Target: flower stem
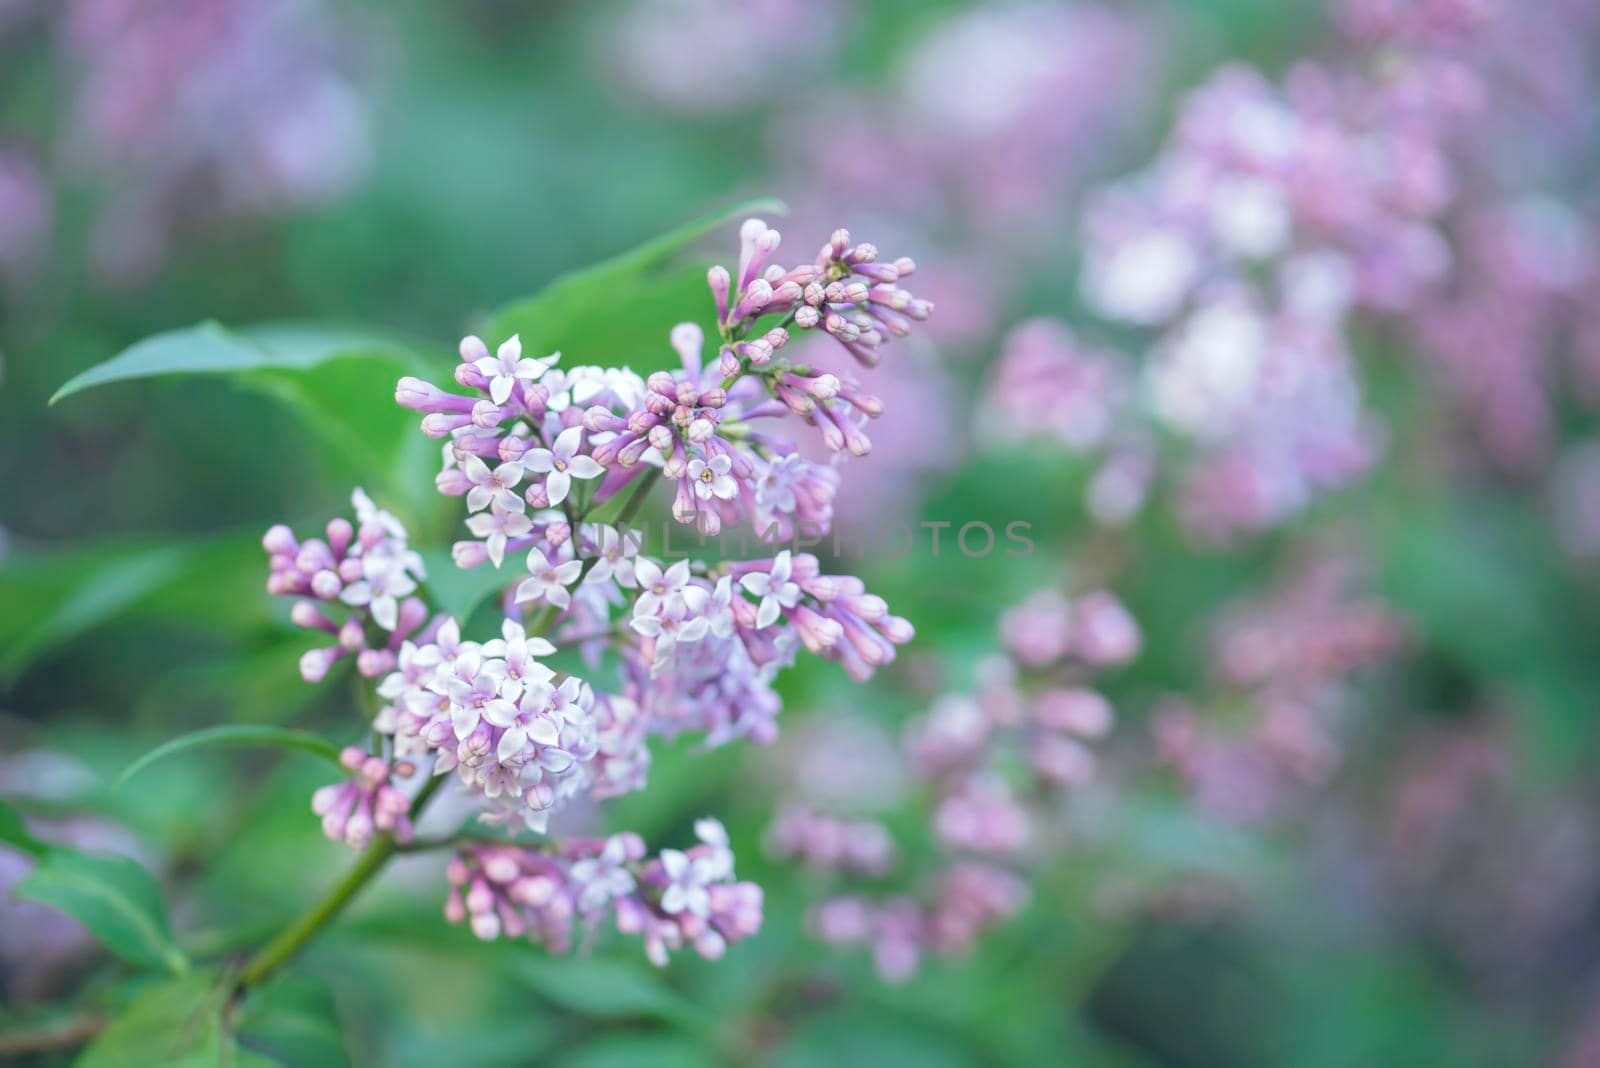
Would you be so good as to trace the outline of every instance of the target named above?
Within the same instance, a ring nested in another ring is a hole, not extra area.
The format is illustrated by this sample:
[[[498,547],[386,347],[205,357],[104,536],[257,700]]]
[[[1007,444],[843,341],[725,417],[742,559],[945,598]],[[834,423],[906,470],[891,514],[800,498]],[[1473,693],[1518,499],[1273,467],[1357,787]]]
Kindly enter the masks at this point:
[[[301,947],[341,913],[358,892],[381,871],[397,852],[397,844],[391,835],[383,834],[375,839],[341,880],[314,906],[281,932],[249,960],[239,975],[236,989],[240,993],[259,984],[294,955]],[[436,775],[425,783],[413,801],[412,813],[419,814],[445,779]]]

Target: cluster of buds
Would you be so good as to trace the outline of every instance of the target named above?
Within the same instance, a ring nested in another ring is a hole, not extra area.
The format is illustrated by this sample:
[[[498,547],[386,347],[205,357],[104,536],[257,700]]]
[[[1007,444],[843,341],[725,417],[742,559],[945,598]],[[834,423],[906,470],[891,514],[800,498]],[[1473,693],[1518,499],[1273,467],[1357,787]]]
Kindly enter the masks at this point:
[[[451,885],[444,916],[452,923],[467,921],[479,939],[527,937],[560,954],[571,951],[575,919],[592,932],[606,916],[614,914],[618,931],[642,937],[651,962],[664,966],[670,951],[689,945],[705,959],[720,959],[728,945],[757,933],[762,921],[762,893],[755,884],[734,881],[732,853],[723,826],[712,818],[696,822],[698,844],[685,851],[666,849],[651,859],[640,836],[628,832],[601,839],[565,839],[538,850],[495,844],[471,845],[457,853],[446,871]]]
[[[875,367],[881,358],[880,347],[890,337],[902,337],[910,332],[912,322],[926,320],[934,310],[931,301],[919,300],[896,284],[915,272],[915,262],[907,257],[881,262],[877,248],[869,243],[852,244],[848,230],[836,229],[811,263],[788,269],[770,262],[782,236],[757,218],[743,224],[737,285],[725,267],[713,267],[708,275],[720,322],[727,333],[765,316],[780,314],[801,330],[820,328],[839,342],[862,366]],[[761,367],[788,338],[776,330],[741,347],[730,346],[733,355]]]
[[[400,842],[411,841],[413,830],[409,816],[411,798],[390,783],[392,778],[409,778],[416,773],[416,765],[404,760],[391,762],[351,745],[340,752],[340,762],[352,775],[347,781],[320,788],[312,797],[312,811],[322,818],[323,831],[331,840],[344,842],[352,848],[362,850],[370,844],[375,832],[387,833]]]
[[[306,652],[300,662],[301,673],[308,682],[319,682],[338,659],[354,653],[360,673],[373,678],[391,670],[402,643],[429,619],[427,607],[414,593],[425,574],[420,556],[408,548],[406,531],[394,516],[379,509],[359,487],[352,493],[357,523],[339,517],[326,524],[326,537],[299,541],[286,525],[273,526],[263,538],[263,546],[271,558],[267,592],[296,599],[290,619],[299,627],[323,631],[335,638],[335,644]],[[386,632],[372,645],[371,624]],[[342,620],[328,614],[333,607]]]

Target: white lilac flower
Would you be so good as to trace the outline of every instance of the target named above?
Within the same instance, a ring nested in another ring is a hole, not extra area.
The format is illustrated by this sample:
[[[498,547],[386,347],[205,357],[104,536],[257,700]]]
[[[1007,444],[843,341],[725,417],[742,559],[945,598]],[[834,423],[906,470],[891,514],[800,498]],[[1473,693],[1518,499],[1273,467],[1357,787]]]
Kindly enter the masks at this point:
[[[556,746],[559,740],[559,731],[556,723],[547,713],[547,705],[552,688],[542,683],[525,688],[517,702],[500,700],[489,703],[484,709],[484,718],[494,726],[504,730],[496,749],[497,760],[504,765],[524,762],[519,759],[530,742],[540,746]]]
[[[741,578],[741,586],[747,591],[761,599],[756,622],[757,629],[765,629],[777,621],[783,608],[794,608],[799,602],[801,591],[799,586],[791,580],[792,564],[790,550],[782,550],[773,560],[769,571],[750,572]]]
[[[680,560],[663,570],[658,561],[641,556],[635,561],[635,575],[641,592],[635,603],[635,617],[659,614],[668,601],[680,595],[689,580],[690,574],[688,560]]]
[[[532,472],[545,475],[545,489],[551,505],[560,505],[569,494],[572,478],[591,480],[603,474],[603,467],[590,456],[578,454],[584,432],[582,426],[572,426],[561,432],[549,449],[540,448],[529,450],[525,455],[526,468]]]
[[[371,611],[373,620],[386,630],[394,631],[398,621],[399,599],[407,596],[416,590],[416,585],[400,558],[370,555],[362,559],[362,578],[347,585],[339,597],[343,602],[354,607],[366,607]]]
[[[696,821],[694,825],[696,836],[708,849],[706,856],[715,880],[728,880],[734,877],[734,857],[726,829],[720,821],[712,817],[705,817]]]
[[[571,597],[567,587],[576,582],[581,574],[583,566],[582,561],[574,559],[559,563],[552,562],[540,548],[534,548],[529,552],[528,565],[531,577],[522,581],[517,588],[514,599],[518,602],[543,601],[563,610],[571,604]]]
[[[536,382],[548,369],[548,363],[523,356],[519,335],[513,335],[499,346],[495,356],[490,356],[485,344],[478,337],[467,337],[461,344],[461,355],[481,374],[488,380],[488,390],[491,400],[497,405],[505,405],[515,385],[520,382],[526,385]],[[556,353],[550,361],[560,357]]]
[[[620,533],[615,526],[599,525],[588,528],[588,533],[594,545],[595,561],[587,578],[586,583],[602,583],[614,580],[618,586],[628,589],[636,587],[635,568],[635,558],[638,554],[641,539],[637,532]]]
[[[509,540],[527,535],[532,529],[532,522],[521,510],[509,511],[502,509],[500,501],[496,500],[491,511],[471,516],[465,523],[474,536],[484,540],[488,558],[497,569],[501,566]],[[520,509],[522,502],[518,498],[517,503]]]
[[[472,488],[467,492],[467,505],[470,512],[478,512],[492,506],[507,511],[523,511],[524,501],[513,489],[521,482],[525,472],[524,464],[517,462],[502,462],[492,470],[479,456],[468,454],[461,459],[460,466]]]
[[[716,455],[708,462],[699,458],[689,461],[687,468],[687,474],[696,495],[700,500],[709,501],[713,499],[730,500],[738,494],[738,484],[731,474],[732,460],[726,455]]]
[[[668,881],[661,898],[661,909],[671,916],[685,912],[703,919],[710,915],[710,896],[707,887],[717,879],[717,864],[709,857],[692,857],[680,850],[663,849],[659,856],[661,868]]]
[[[432,643],[418,650],[417,659],[424,666],[435,668],[442,672],[453,672],[459,660],[465,657],[476,658],[482,649],[479,643],[461,639],[459,623],[454,617],[447,617],[436,632]]]
[[[506,709],[507,705],[514,706],[520,697],[523,687],[521,682],[505,678],[498,661],[491,660],[482,662],[478,670],[469,675],[455,674],[444,680],[443,689],[450,700],[452,723],[458,740],[466,740],[478,727],[484,719],[507,718],[510,714]]]
[[[484,643],[482,649],[484,656],[500,658],[503,662],[506,677],[527,682],[547,682],[555,673],[536,661],[536,657],[553,655],[557,649],[548,641],[539,636],[528,637],[521,623],[507,617],[502,623],[502,637]]]
[[[604,847],[598,855],[581,859],[573,863],[570,869],[570,876],[577,889],[576,902],[579,911],[583,913],[601,912],[612,900],[631,894],[637,887],[636,880],[626,866],[628,859],[627,840],[620,834],[607,838]]]
[[[635,616],[629,624],[635,632],[654,640],[654,666],[657,671],[663,670],[669,662],[678,643],[691,643],[703,640],[710,631],[710,621],[701,614],[710,597],[701,586],[689,585],[661,606],[660,614]]]
[[[707,620],[711,634],[719,638],[728,638],[733,634],[734,620],[732,605],[733,595],[732,577],[725,575],[720,578],[712,589],[701,612],[702,616]]]
[[[397,539],[403,548],[407,538],[407,532],[398,519],[390,513],[377,507],[368,494],[362,488],[358,487],[352,491],[352,504],[357,516],[358,525],[363,526],[373,525],[379,528],[390,538]]]

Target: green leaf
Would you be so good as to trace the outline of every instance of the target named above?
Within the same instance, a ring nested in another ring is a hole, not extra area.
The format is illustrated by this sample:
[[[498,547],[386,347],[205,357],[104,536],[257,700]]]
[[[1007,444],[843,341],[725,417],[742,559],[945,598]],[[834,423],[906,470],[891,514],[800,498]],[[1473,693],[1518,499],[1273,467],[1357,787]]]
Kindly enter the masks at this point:
[[[442,610],[453,616],[465,627],[476,609],[495,594],[520,581],[523,576],[511,565],[496,569],[487,564],[464,570],[456,566],[448,549],[421,550],[427,576],[426,591]]]
[[[0,656],[0,680],[11,680],[41,651],[70,638],[119,613],[171,581],[182,571],[188,555],[187,547],[179,545],[137,550],[105,559],[101,563],[62,574],[63,586],[55,587],[56,599],[44,601],[40,612],[21,633],[14,635]],[[10,573],[0,578],[0,590],[7,590],[13,585]],[[19,602],[7,596],[7,604],[20,608]],[[47,582],[39,584],[50,590],[53,585]]]
[[[205,628],[209,633],[237,633],[262,624],[258,595],[264,562],[257,532],[176,543],[122,542],[79,546],[63,551],[40,554],[17,554],[0,567],[0,600],[9,610],[0,614],[0,684],[15,678],[43,653],[117,617],[135,613]]]
[[[344,1068],[350,1064],[332,991],[320,980],[301,974],[287,974],[278,977],[258,990],[252,991],[240,1015],[238,1028],[240,1040],[298,1068]]]
[[[144,769],[158,761],[193,748],[217,745],[269,745],[312,753],[323,757],[338,767],[340,747],[319,735],[306,731],[263,725],[221,725],[195,731],[170,740],[138,758],[123,771],[114,784],[120,786]]]
[[[144,868],[129,858],[112,855],[93,855],[57,848],[46,853],[40,863],[13,891],[15,896],[45,904],[77,919],[108,949],[132,963],[182,974],[188,970],[188,962],[173,942],[158,885]]]
[[[488,329],[492,343],[519,333],[524,352],[536,356],[561,351],[569,363],[627,364],[643,372],[676,361],[667,341],[671,327],[684,320],[698,321],[713,339],[716,335],[714,308],[705,280],[706,263],[681,263],[685,250],[704,235],[752,214],[786,214],[783,202],[768,198],[748,201],[726,211],[700,218],[634,249],[590,267],[558,277],[536,296],[506,306],[492,316]]]
[[[228,995],[213,973],[196,973],[149,987],[107,1026],[75,1062],[75,1068],[150,1068],[157,1065],[179,1068],[195,1068],[242,1063],[232,1057],[233,1045],[221,1026],[221,1011]]]
[[[233,329],[211,320],[194,325],[156,334],[137,343],[108,360],[78,374],[59,388],[49,401],[52,405],[70,396],[108,383],[171,375],[198,374],[234,374],[271,368],[307,371],[339,355],[355,351],[405,354],[408,348],[394,339],[355,328],[295,323],[271,323]]]
[[[707,1023],[705,1015],[695,1004],[665,985],[659,975],[620,961],[595,958],[564,958],[530,957],[519,961],[516,974],[540,995],[560,1007],[584,1016],[605,1018],[645,1016],[686,1026],[698,1026]]]
[[[718,1060],[715,1050],[704,1048],[680,1036],[659,1033],[643,1034],[628,1034],[600,1035],[573,1049],[562,1051],[554,1062],[560,1068],[633,1068],[647,1064],[652,1068],[701,1068]]]
[[[52,404],[90,388],[116,382],[176,375],[221,375],[246,388],[267,394],[292,409],[324,444],[341,477],[353,476],[381,485],[386,493],[416,510],[434,502],[428,475],[438,455],[416,430],[416,416],[393,403],[395,380],[406,374],[428,375],[430,368],[417,354],[421,348],[390,335],[348,326],[279,322],[231,328],[210,321],[152,336],[66,382],[51,399]]]
[[[0,842],[35,857],[42,857],[50,849],[46,844],[33,837],[27,830],[20,813],[4,802],[0,800]]]

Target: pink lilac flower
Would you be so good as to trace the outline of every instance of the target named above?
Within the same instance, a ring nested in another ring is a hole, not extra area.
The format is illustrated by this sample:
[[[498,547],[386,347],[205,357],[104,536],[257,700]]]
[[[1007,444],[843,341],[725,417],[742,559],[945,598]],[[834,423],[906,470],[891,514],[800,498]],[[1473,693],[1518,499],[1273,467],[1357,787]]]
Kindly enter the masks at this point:
[[[558,608],[564,608],[571,604],[571,595],[568,588],[578,581],[583,569],[583,563],[575,558],[558,562],[552,561],[540,548],[532,548],[529,553],[527,562],[531,577],[522,581],[515,592],[517,602],[544,601]]]
[[[994,434],[1015,439],[1035,435],[1050,435],[1071,451],[1082,452],[1099,446],[1110,437],[1129,389],[1122,370],[1112,357],[1083,347],[1063,324],[1047,319],[1032,319],[1017,326],[1006,337],[989,392],[987,418]]]
[[[543,474],[546,497],[550,506],[559,505],[565,500],[570,490],[572,479],[591,480],[600,476],[604,471],[592,456],[578,454],[583,438],[583,427],[573,426],[562,431],[556,438],[549,449],[535,448],[523,454],[528,470],[535,474]]]

